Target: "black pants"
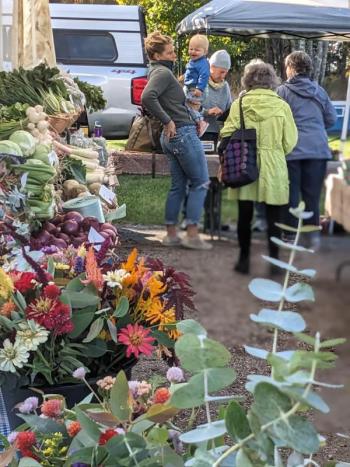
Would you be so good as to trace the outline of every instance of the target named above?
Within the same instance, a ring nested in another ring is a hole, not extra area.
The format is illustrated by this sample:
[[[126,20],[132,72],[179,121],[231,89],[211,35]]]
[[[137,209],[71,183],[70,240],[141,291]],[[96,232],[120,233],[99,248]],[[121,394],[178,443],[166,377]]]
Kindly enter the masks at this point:
[[[237,230],[241,256],[246,257],[250,255],[251,235],[251,224],[253,219],[254,209],[254,205],[253,201],[239,201],[238,204],[239,211],[238,216],[238,223]],[[268,227],[267,230],[269,251],[269,255],[275,258],[278,258],[278,246],[269,240],[273,236],[279,238],[280,234],[280,229],[274,224],[280,221],[281,206],[272,205],[266,204],[266,218]]]
[[[290,183],[290,195],[289,206],[294,208],[298,206],[300,199],[304,201],[306,206],[306,211],[312,211],[314,216],[305,221],[306,224],[319,225],[319,219],[320,215],[319,210],[320,197],[327,168],[327,160],[307,159],[305,160],[288,161],[287,163]],[[284,217],[285,221],[288,225],[297,226],[297,219],[289,213],[288,209],[286,209]]]

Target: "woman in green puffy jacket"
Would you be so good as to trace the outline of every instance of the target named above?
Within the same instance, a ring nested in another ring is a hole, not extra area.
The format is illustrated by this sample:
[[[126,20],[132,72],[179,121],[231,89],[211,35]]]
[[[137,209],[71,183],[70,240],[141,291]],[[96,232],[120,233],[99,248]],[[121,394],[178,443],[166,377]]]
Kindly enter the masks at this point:
[[[255,182],[232,191],[234,198],[238,200],[239,213],[237,230],[240,249],[239,259],[234,269],[241,273],[249,274],[250,258],[251,230],[254,208],[254,202],[262,202],[266,203],[269,245],[269,256],[278,258],[278,247],[269,240],[271,236],[279,237],[279,231],[275,224],[280,218],[281,206],[287,205],[289,198],[289,185],[286,155],[290,153],[296,145],[298,136],[297,129],[289,105],[276,94],[275,90],[280,83],[272,66],[259,60],[254,60],[245,67],[242,83],[245,93],[241,96],[245,123],[246,128],[255,128],[257,133],[257,152],[259,171],[259,177]],[[239,98],[232,104],[229,116],[221,132],[222,141],[221,148],[225,147],[233,132],[240,128]]]

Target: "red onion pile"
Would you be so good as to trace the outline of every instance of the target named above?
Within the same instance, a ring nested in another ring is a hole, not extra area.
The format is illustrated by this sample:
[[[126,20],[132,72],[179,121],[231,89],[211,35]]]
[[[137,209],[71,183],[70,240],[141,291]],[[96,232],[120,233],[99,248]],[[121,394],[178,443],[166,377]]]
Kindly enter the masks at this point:
[[[88,241],[88,234],[91,226],[105,239],[109,238],[111,245],[115,245],[118,239],[118,235],[116,227],[109,223],[100,223],[95,217],[84,217],[78,212],[72,211],[65,214],[59,214],[49,222],[44,223],[41,230],[33,233],[31,240],[31,248],[36,249],[40,249],[44,247],[55,246],[60,249],[64,249],[71,245],[77,248],[83,243]]]

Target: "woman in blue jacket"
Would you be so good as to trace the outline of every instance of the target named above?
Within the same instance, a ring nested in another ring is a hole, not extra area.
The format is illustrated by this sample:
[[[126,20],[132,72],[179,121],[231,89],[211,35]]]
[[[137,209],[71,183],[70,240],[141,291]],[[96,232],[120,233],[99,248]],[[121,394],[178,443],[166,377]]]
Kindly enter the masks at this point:
[[[295,148],[287,157],[287,161],[290,184],[290,198],[289,207],[296,207],[301,199],[305,202],[307,211],[313,211],[313,216],[305,222],[319,226],[319,207],[320,197],[327,166],[327,160],[331,158],[326,129],[334,125],[337,118],[335,110],[325,90],[315,82],[311,80],[312,64],[311,58],[304,51],[296,51],[288,55],[285,62],[287,81],[278,88],[277,92],[288,103],[291,108],[298,131],[298,142]],[[290,225],[295,225],[295,218],[288,213],[287,220]],[[315,247],[319,242],[319,236],[314,236],[313,241]]]

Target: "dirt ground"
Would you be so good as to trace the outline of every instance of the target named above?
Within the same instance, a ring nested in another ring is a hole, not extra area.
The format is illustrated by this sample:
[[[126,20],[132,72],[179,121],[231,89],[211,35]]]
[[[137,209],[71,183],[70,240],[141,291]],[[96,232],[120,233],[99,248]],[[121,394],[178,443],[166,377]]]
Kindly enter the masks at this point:
[[[247,374],[264,372],[264,363],[245,354],[243,344],[271,349],[272,336],[270,332],[250,321],[249,314],[259,312],[260,303],[249,292],[248,287],[249,281],[254,277],[267,277],[267,266],[260,256],[266,252],[265,238],[259,234],[253,240],[253,256],[250,276],[241,276],[233,271],[233,264],[237,254],[237,242],[231,233],[228,238],[213,241],[214,248],[209,252],[190,251],[179,248],[165,248],[159,243],[164,231],[160,227],[124,226],[120,229],[122,243],[121,254],[126,255],[132,247],[137,247],[140,254],[161,258],[163,262],[189,274],[196,294],[195,303],[198,310],[194,317],[200,321],[208,331],[209,336],[220,341],[230,348],[232,355],[232,366],[236,369],[238,377],[232,388],[238,395],[243,393]],[[327,460],[350,461],[350,372],[350,266],[344,269],[339,283],[335,279],[335,272],[339,264],[346,259],[350,260],[350,236],[345,236],[323,237],[321,251],[314,255],[304,255],[297,258],[297,265],[301,268],[315,268],[318,273],[312,284],[316,295],[316,302],[299,305],[299,310],[303,315],[311,333],[320,332],[322,338],[339,337],[348,337],[348,343],[337,348],[338,358],[336,368],[318,376],[319,380],[345,385],[343,389],[322,390],[322,396],[331,408],[330,414],[324,415],[316,414],[312,416],[318,429],[328,440],[328,445],[314,459],[324,465]],[[280,350],[292,342],[282,336]],[[156,371],[158,362],[150,362],[149,371]]]

